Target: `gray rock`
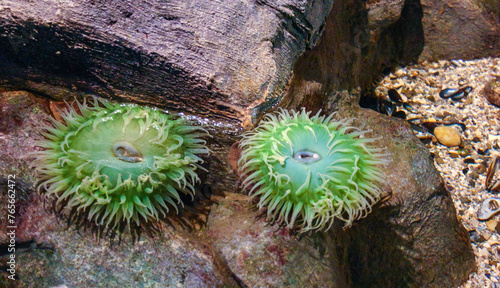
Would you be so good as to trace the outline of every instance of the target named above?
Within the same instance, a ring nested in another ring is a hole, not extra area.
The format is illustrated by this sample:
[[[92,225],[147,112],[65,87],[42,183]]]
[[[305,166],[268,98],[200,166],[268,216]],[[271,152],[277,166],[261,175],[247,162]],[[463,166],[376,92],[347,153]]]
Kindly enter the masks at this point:
[[[98,240],[88,231],[77,231],[73,229],[68,229],[51,214],[46,211],[41,200],[37,197],[30,204],[29,208],[24,214],[17,232],[20,237],[30,237],[30,241],[19,241],[16,248],[17,276],[14,287],[51,287],[61,285],[69,287],[217,287],[238,287],[238,283],[219,255],[194,233],[189,233],[185,230],[165,226],[160,234],[153,238],[143,236],[140,241],[133,243],[127,234],[121,241],[110,241],[105,238]],[[1,287],[11,287],[12,281],[3,276],[0,282]],[[3,263],[8,258],[0,257]]]

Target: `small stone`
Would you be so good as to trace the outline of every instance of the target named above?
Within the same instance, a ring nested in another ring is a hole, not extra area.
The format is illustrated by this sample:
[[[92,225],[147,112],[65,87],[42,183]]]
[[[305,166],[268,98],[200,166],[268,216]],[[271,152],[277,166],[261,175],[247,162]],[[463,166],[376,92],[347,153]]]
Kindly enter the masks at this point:
[[[459,154],[457,150],[450,150],[449,153],[450,157],[453,158],[458,158]]]
[[[470,232],[469,230],[469,235],[472,242],[477,243],[481,243],[487,240],[479,233],[475,230],[471,230]]]
[[[486,84],[484,88],[484,94],[487,100],[492,104],[500,107],[500,80],[498,79],[493,79]]]
[[[462,157],[465,157],[469,155],[469,151],[467,149],[463,148],[459,148],[458,150],[458,154]]]
[[[471,171],[468,176],[472,179],[475,180],[477,180],[479,176],[480,175],[475,172],[475,171]]]
[[[464,101],[464,105],[469,105],[473,103],[473,99],[469,97]]]
[[[478,255],[484,258],[485,258],[489,256],[489,251],[485,248],[481,248],[483,249],[480,249]]]
[[[444,145],[448,147],[453,147],[458,146],[462,143],[461,138],[459,132],[455,129],[451,127],[440,125],[442,126],[437,126],[434,130],[434,134],[439,142]]]
[[[483,164],[479,164],[475,169],[475,172],[479,174],[482,174],[486,172],[487,171],[487,167]]]
[[[445,163],[445,161],[437,154],[435,154],[434,157],[435,162],[439,165],[441,165]]]
[[[494,219],[489,219],[491,220],[486,221],[486,225],[489,230],[492,231],[496,231],[496,227],[498,223],[498,221]]]
[[[472,145],[469,141],[463,141],[462,146],[464,149],[468,150],[469,154],[472,151],[474,151],[474,147]]]

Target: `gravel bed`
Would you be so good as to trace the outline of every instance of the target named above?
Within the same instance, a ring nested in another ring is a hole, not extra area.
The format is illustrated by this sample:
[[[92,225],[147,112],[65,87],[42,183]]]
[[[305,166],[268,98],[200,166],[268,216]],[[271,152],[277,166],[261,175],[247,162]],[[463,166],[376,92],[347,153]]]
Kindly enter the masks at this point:
[[[434,157],[435,166],[441,174],[452,196],[457,212],[457,217],[469,232],[476,257],[477,269],[461,287],[465,288],[476,287],[500,287],[500,213],[487,221],[479,221],[476,216],[481,203],[486,199],[497,195],[485,190],[485,181],[487,168],[495,156],[500,156],[500,108],[491,104],[485,99],[483,91],[485,84],[496,76],[500,76],[500,58],[487,58],[467,61],[460,60],[428,62],[399,69],[384,78],[376,89],[377,96],[389,100],[388,93],[389,89],[396,89],[404,101],[412,107],[407,109],[400,106],[395,110],[402,110],[407,114],[407,118],[417,124],[426,121],[441,123],[465,123],[465,131],[458,125],[449,125],[460,133],[462,141],[461,147],[447,147],[439,143],[433,135],[427,132],[416,132],[417,136],[422,139]],[[456,88],[470,86],[472,90],[466,97],[460,100],[444,99],[439,96],[440,91],[447,88]],[[498,170],[493,180],[500,180]]]

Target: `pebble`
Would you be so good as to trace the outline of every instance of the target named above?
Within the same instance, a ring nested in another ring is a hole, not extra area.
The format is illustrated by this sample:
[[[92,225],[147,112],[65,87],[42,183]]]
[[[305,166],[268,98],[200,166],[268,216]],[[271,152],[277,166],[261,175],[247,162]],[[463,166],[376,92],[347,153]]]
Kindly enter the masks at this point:
[[[500,107],[500,80],[496,79],[493,79],[487,83],[484,88],[484,94],[487,100],[492,104]]]
[[[492,231],[496,231],[496,227],[498,223],[498,221],[494,219],[489,219],[491,220],[486,221],[486,225],[489,230]]]
[[[444,145],[448,147],[453,147],[458,146],[462,143],[461,138],[459,132],[455,129],[451,127],[445,126],[437,126],[434,130],[434,134],[439,142]]]

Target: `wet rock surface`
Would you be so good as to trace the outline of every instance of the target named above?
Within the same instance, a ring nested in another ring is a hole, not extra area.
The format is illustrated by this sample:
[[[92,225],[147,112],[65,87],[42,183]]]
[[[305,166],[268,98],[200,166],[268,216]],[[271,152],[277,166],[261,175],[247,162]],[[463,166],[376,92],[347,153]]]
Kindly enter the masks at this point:
[[[499,148],[498,141],[500,132],[499,109],[487,101],[483,95],[484,87],[500,73],[499,58],[485,58],[475,60],[463,61],[459,60],[430,62],[400,68],[383,79],[375,91],[380,97],[384,97],[389,89],[397,89],[403,98],[413,105],[414,111],[408,115],[408,119],[415,118],[432,121],[449,123],[454,122],[464,124],[460,129],[453,125],[460,133],[463,141],[462,147],[448,147],[440,144],[436,139],[424,142],[434,159],[435,165],[445,182],[446,186],[452,197],[459,221],[469,232],[476,260],[477,271],[471,274],[468,281],[458,287],[465,288],[495,287],[500,281],[500,257],[499,250],[500,236],[495,224],[499,218],[498,214],[485,221],[478,220],[481,204],[491,197],[498,196],[494,188],[498,182],[498,170],[494,173],[490,173],[491,166],[499,156]],[[442,99],[439,95],[442,90],[449,87],[463,87],[466,86],[474,87],[468,96],[458,101]],[[425,133],[415,131],[422,141],[428,139]]]
[[[17,268],[16,272],[17,280],[12,282],[2,275],[1,287],[50,287],[62,285],[69,287],[189,287],[238,287],[237,283],[232,277],[217,254],[194,233],[190,233],[180,228],[175,230],[170,227],[164,227],[162,233],[153,238],[143,236],[139,242],[132,243],[130,237],[124,236],[121,242],[104,239],[96,240],[89,231],[77,231],[72,228],[69,229],[54,216],[46,211],[41,201],[37,199],[32,202],[30,208],[23,214],[17,233],[19,234],[16,254]],[[1,256],[1,260],[6,262],[8,256]]]
[[[333,239],[329,250],[335,260],[344,278],[339,279],[340,287],[455,287],[468,278],[469,274],[475,270],[474,257],[467,231],[463,227],[458,221],[452,199],[436,169],[428,151],[414,135],[408,123],[400,119],[387,117],[370,110],[360,109],[351,101],[340,101],[338,113],[340,118],[357,118],[354,123],[363,129],[373,130],[371,137],[382,136],[378,145],[387,147],[392,163],[388,165],[386,172],[389,177],[386,190],[392,192],[391,196],[369,215],[344,231],[339,229],[329,232],[327,236]],[[344,95],[340,99],[350,99]]]
[[[261,218],[257,219],[258,213],[251,207],[249,197],[236,194],[228,194],[213,210],[207,225],[206,237],[211,240],[215,248],[219,251],[231,270],[248,287],[335,287],[335,272],[329,265],[328,256],[322,255],[313,246],[311,240],[306,238],[299,241],[295,236],[290,235],[288,229],[280,229],[275,225],[269,225]]]
[[[420,61],[430,61],[460,59],[471,59],[487,57],[496,57],[500,56],[500,33],[500,10],[498,2],[486,0],[468,0],[456,2],[450,2],[445,0],[429,1],[421,1],[424,13],[422,19],[425,36],[426,44],[419,58]]]

